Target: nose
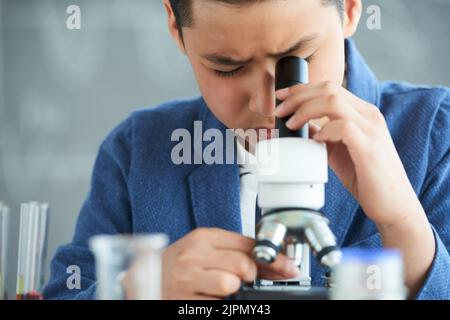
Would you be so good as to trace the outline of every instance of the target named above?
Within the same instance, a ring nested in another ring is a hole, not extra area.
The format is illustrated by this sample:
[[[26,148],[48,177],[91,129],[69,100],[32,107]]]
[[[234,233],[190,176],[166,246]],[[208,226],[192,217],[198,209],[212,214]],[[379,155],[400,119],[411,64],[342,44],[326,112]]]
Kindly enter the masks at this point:
[[[275,109],[275,95],[274,72],[266,71],[255,76],[252,82],[250,99],[249,106],[250,111],[254,112],[263,117],[272,117]]]

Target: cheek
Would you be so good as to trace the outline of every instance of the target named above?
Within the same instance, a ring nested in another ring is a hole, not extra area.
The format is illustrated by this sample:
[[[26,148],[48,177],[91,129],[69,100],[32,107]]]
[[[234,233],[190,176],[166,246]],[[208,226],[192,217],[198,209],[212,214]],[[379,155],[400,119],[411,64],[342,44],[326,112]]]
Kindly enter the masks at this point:
[[[212,113],[225,125],[230,128],[236,128],[242,126],[239,121],[245,118],[244,115],[248,105],[248,96],[243,86],[240,84],[239,77],[235,78],[220,78],[210,71],[201,66],[193,68],[201,93]]]

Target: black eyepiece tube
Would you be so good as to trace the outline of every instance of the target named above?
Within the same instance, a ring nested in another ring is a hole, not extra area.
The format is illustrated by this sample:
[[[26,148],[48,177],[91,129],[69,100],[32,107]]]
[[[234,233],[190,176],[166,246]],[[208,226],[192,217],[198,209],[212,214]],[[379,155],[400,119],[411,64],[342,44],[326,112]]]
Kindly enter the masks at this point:
[[[289,56],[279,60],[276,66],[275,77],[275,89],[278,90],[299,84],[307,84],[309,81],[308,62],[302,58],[294,56]],[[276,127],[279,131],[279,138],[288,137],[294,137],[309,138],[309,127],[307,123],[300,129],[296,131],[289,130],[286,126],[286,122],[289,117],[284,118],[276,118]],[[277,106],[282,102],[277,100],[276,102]]]

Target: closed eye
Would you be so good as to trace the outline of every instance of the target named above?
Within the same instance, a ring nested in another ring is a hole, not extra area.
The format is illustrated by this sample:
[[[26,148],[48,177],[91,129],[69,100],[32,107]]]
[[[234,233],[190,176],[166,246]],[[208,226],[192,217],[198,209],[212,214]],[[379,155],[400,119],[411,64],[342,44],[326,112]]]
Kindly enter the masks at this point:
[[[242,66],[230,71],[229,71],[214,70],[214,73],[220,77],[228,78],[237,75],[243,68],[243,66]],[[308,57],[304,59],[309,63],[310,63],[313,57],[313,55],[311,55]]]
[[[232,77],[238,74],[243,68],[243,66],[242,66],[230,71],[226,71],[214,70],[214,71],[218,76],[227,78],[228,77]]]
[[[305,58],[305,59],[309,64],[312,60],[314,55],[315,54],[311,55],[310,56]]]

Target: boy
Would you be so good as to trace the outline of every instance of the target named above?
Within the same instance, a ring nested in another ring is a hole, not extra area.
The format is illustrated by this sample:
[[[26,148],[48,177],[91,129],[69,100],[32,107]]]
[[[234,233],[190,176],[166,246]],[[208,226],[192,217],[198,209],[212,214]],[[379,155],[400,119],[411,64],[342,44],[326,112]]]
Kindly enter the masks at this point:
[[[194,133],[194,121],[201,121],[204,129],[273,129],[275,117],[290,117],[288,128],[295,130],[310,121],[314,140],[328,144],[330,175],[326,190],[326,205],[323,210],[341,246],[400,248],[403,254],[406,283],[411,299],[450,299],[450,261],[450,95],[446,88],[414,87],[403,84],[378,82],[349,38],[355,33],[361,13],[361,0],[165,0],[169,29],[181,52],[188,56],[203,97],[194,100],[170,102],[158,107],[136,112],[114,130],[101,146],[93,173],[91,191],[81,211],[73,242],[59,249],[52,263],[52,277],[44,293],[47,298],[93,299],[95,292],[94,261],[86,243],[95,234],[163,232],[169,235],[171,244],[163,254],[163,299],[212,299],[223,298],[237,291],[243,281],[249,282],[256,278],[281,279],[294,277],[299,270],[282,254],[269,266],[257,265],[250,256],[254,241],[249,233],[248,216],[253,214],[243,200],[246,190],[237,165],[175,165],[170,158],[175,143],[170,139],[173,131],[182,127]],[[310,84],[274,92],[274,73],[276,62],[289,54],[308,59],[310,67]],[[82,272],[82,289],[77,292],[66,289],[66,267],[73,264],[79,265]],[[311,269],[313,285],[321,285],[324,272],[313,260]],[[275,109],[276,98],[284,102]]]

